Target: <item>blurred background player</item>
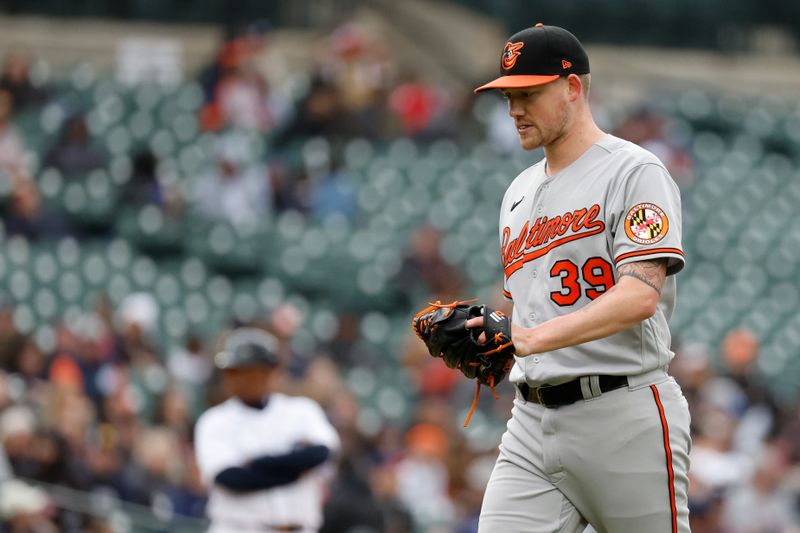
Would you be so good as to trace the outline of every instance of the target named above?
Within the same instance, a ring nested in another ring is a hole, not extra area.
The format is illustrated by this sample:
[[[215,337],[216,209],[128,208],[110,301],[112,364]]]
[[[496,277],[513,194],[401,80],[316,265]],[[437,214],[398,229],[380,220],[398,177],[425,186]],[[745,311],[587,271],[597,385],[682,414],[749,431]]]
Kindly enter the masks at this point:
[[[215,364],[223,373],[223,386],[231,397],[226,401],[208,410],[198,419],[195,438],[198,465],[203,479],[212,487],[207,512],[212,522],[211,531],[216,533],[261,531],[288,532],[317,532],[322,522],[322,505],[330,470],[323,466],[339,448],[339,438],[320,407],[310,399],[274,393],[276,372],[278,365],[278,342],[272,335],[254,328],[240,328],[232,332],[225,341],[223,350],[215,356]]]

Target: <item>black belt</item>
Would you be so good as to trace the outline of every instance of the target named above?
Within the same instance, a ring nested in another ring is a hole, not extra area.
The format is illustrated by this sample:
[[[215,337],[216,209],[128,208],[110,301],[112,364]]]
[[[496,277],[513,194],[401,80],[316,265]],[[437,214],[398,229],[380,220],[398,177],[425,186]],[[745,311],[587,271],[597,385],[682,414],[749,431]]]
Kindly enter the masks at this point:
[[[581,377],[574,380],[555,386],[530,387],[527,383],[517,384],[518,393],[527,401],[538,403],[549,408],[555,408],[571,404],[586,398],[581,383]],[[602,393],[628,386],[628,378],[623,376],[599,375],[598,379],[600,392]],[[594,397],[590,393],[589,398]]]

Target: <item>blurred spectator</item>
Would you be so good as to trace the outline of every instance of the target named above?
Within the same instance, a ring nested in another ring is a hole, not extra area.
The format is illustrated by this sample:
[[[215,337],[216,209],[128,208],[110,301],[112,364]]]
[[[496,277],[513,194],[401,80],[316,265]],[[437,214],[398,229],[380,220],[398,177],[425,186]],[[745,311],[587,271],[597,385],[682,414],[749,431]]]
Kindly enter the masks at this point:
[[[23,53],[17,52],[11,52],[6,57],[3,66],[2,75],[0,75],[0,90],[7,91],[11,95],[15,109],[20,110],[24,110],[30,107],[41,104],[45,101],[47,96],[46,91],[34,86],[30,78],[30,66],[31,62],[30,57]]]
[[[272,203],[269,173],[264,165],[253,162],[243,145],[243,141],[233,136],[218,138],[215,167],[197,183],[193,199],[193,206],[200,214],[214,220],[223,221],[236,225],[256,225],[269,214]]]
[[[390,52],[386,39],[382,35],[377,35],[358,21],[348,21],[336,28],[326,39],[322,40],[318,54],[319,61],[317,72],[320,77],[336,86],[341,97],[341,103],[351,127],[350,135],[375,139],[384,137],[387,129],[386,99],[395,75],[396,63]]]
[[[228,71],[237,67],[244,63],[252,62],[255,56],[262,51],[266,43],[270,26],[266,21],[256,21],[239,31],[233,32],[221,44],[214,59],[201,73],[199,77],[204,90],[206,102],[213,102],[218,85]]]
[[[167,207],[168,199],[158,174],[158,161],[155,155],[148,147],[134,154],[133,161],[133,167],[131,178],[125,184],[122,195],[126,203],[137,205],[151,204],[163,208]]]
[[[437,112],[441,112],[442,102],[437,91],[415,75],[409,75],[406,80],[395,87],[389,95],[389,108],[399,120],[402,133],[406,136],[413,138],[418,138],[428,133]]]
[[[64,121],[58,140],[51,146],[44,159],[44,166],[56,168],[66,177],[81,177],[93,170],[105,167],[107,160],[107,155],[90,137],[84,115],[77,114]]]
[[[271,89],[266,79],[257,68],[257,58],[264,52],[268,37],[269,25],[262,20],[248,26],[239,34],[224,42],[219,51],[216,61],[201,74],[200,78],[206,93],[206,104],[200,112],[200,121],[203,128],[208,131],[219,131],[228,128],[252,130],[264,133],[270,132],[284,121],[290,106],[277,92]]]
[[[50,519],[51,508],[49,499],[44,490],[17,480],[12,480],[0,484],[0,529],[5,532],[12,533],[55,533],[59,530]]]
[[[738,328],[730,331],[723,340],[720,351],[725,365],[724,376],[733,381],[741,395],[741,400],[735,407],[740,418],[740,428],[737,434],[737,441],[740,447],[746,451],[757,452],[759,444],[768,437],[775,436],[777,423],[783,416],[781,407],[770,391],[761,381],[757,368],[759,352],[759,341],[753,332],[743,328]]]
[[[265,132],[272,130],[276,126],[277,118],[268,106],[269,98],[269,89],[266,81],[254,68],[252,64],[242,64],[231,69],[218,85],[216,91],[216,111],[220,116],[218,129],[227,127]]]
[[[664,164],[677,184],[682,188],[691,185],[694,179],[694,162],[689,151],[668,135],[667,118],[647,107],[643,107],[636,113],[629,117],[616,127],[614,135],[635,143],[650,151],[658,157]]]
[[[272,333],[278,341],[278,355],[281,364],[281,368],[286,370],[289,379],[284,384],[283,392],[293,391],[299,386],[313,357],[311,353],[296,351],[292,344],[293,337],[303,323],[304,317],[302,312],[293,304],[287,302],[280,305],[270,313],[269,319],[265,329]],[[324,372],[327,369],[320,369]]]
[[[317,136],[332,139],[349,135],[350,131],[350,123],[345,117],[345,111],[339,89],[329,82],[316,77],[312,82],[307,95],[299,103],[292,119],[284,129],[279,133],[274,142],[275,147],[282,147],[296,141],[300,141]]]
[[[166,389],[157,400],[156,410],[154,420],[155,424],[167,428],[183,441],[190,441],[193,429],[192,414],[190,409],[189,400],[182,388],[173,386]]]
[[[212,355],[206,351],[200,338],[194,334],[189,334],[184,345],[173,348],[169,353],[167,359],[167,366],[172,380],[182,386],[189,400],[193,420],[205,409],[205,386],[209,381],[213,373]]]
[[[6,90],[0,88],[0,172],[7,174],[12,183],[31,178],[25,155],[25,143],[13,124],[12,119],[14,104],[12,95]]]
[[[14,476],[20,476],[31,473],[37,467],[31,459],[28,452],[34,437],[36,429],[35,415],[31,409],[22,405],[13,405],[0,413],[0,444],[4,450],[6,458]]]
[[[6,231],[11,235],[19,235],[31,241],[49,240],[60,238],[74,233],[69,221],[59,214],[49,211],[44,208],[39,190],[36,183],[32,180],[22,180],[15,183],[7,200],[8,204],[5,216],[5,223]]]
[[[507,101],[493,94],[491,99],[487,98],[479,102],[476,102],[475,111],[477,118],[485,124],[487,140],[494,150],[503,154],[508,154],[520,151],[519,136],[518,132],[513,122],[508,120],[509,109]]]
[[[723,510],[724,496],[724,491],[720,489],[712,489],[697,480],[693,480],[690,484],[689,495],[690,529],[694,533],[733,533],[733,531],[724,527]]]
[[[133,451],[133,460],[126,469],[125,476],[130,492],[128,500],[156,508],[166,508],[169,513],[175,509],[171,498],[179,492],[180,480],[185,467],[178,440],[172,431],[162,427],[145,428],[136,440]]]
[[[159,305],[154,296],[148,292],[138,292],[127,295],[121,302],[116,311],[114,328],[119,337],[118,342],[121,342],[122,356],[126,361],[136,362],[138,359],[147,361],[155,356],[156,349],[153,343],[158,331],[158,323],[160,315]]]
[[[273,195],[273,206],[276,212],[291,210],[304,213],[308,211],[309,179],[305,173],[296,172],[287,162],[276,156],[269,164],[269,170]]]
[[[732,413],[712,404],[705,402],[699,413],[699,420],[695,420],[696,433],[693,437],[693,443],[690,456],[692,463],[691,476],[713,490],[724,489],[745,482],[751,474],[753,469],[752,460],[747,454],[733,448],[733,439],[737,426],[737,420]]]
[[[409,430],[406,436],[406,446],[409,453],[397,463],[396,469],[398,497],[412,513],[417,524],[424,528],[450,526],[455,518],[453,506],[448,494],[450,480],[443,459],[448,446],[447,438],[440,427],[430,424],[418,424]]]
[[[16,363],[14,366],[16,368],[17,376],[25,386],[27,391],[34,397],[38,396],[38,391],[47,387],[47,363],[45,355],[33,339],[28,339],[17,354]]]
[[[323,343],[317,350],[330,357],[340,368],[347,369],[355,365],[370,366],[380,362],[381,353],[377,353],[375,349],[364,342],[360,335],[360,317],[350,312],[343,312],[338,315],[336,335],[329,341]]]
[[[463,275],[441,254],[441,231],[431,226],[424,225],[415,229],[410,238],[409,246],[402,263],[395,285],[403,288],[403,292],[407,305],[411,306],[429,298],[451,301],[463,296]]]
[[[357,191],[350,174],[342,164],[337,162],[329,170],[314,178],[311,187],[310,203],[311,213],[317,220],[322,220],[334,214],[341,214],[351,221],[355,219],[358,212]]]
[[[420,343],[416,335],[409,331],[406,336],[403,348],[402,364],[411,381],[420,395],[429,401],[434,398],[443,399],[450,399],[458,383],[462,381],[463,376],[459,370],[448,368],[440,358],[432,358],[424,344]]]
[[[376,465],[371,472],[370,479],[370,486],[379,505],[382,514],[385,533],[405,533],[414,529],[414,520],[407,506],[401,502],[398,492],[398,483],[395,463],[388,461]]]
[[[352,462],[345,458],[340,461],[337,475],[330,488],[330,496],[326,502],[323,510],[324,521],[319,533],[333,533],[353,531],[375,532],[386,531],[384,518],[380,507],[373,497],[368,484],[358,475]]]
[[[14,322],[14,310],[7,298],[0,296],[0,370],[4,370],[10,372],[16,372],[16,363],[17,355],[26,341],[26,336],[19,332]]]
[[[786,489],[784,478],[788,465],[782,450],[774,446],[767,446],[757,460],[757,467],[750,483],[734,488],[725,503],[725,520],[731,530],[738,533],[791,531],[794,525],[800,524],[800,513],[798,513],[797,494]]]

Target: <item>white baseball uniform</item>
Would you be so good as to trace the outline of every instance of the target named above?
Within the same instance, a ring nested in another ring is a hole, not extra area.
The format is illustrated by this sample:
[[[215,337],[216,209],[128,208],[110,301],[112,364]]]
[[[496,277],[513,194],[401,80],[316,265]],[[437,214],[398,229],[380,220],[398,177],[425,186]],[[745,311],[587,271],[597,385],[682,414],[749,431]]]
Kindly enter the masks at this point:
[[[679,387],[665,372],[671,359],[669,321],[675,302],[675,274],[682,268],[680,191],[656,156],[631,143],[607,134],[564,170],[547,177],[543,160],[522,172],[508,188],[500,210],[500,234],[505,296],[514,302],[513,321],[525,328],[580,309],[615,285],[617,267],[630,262],[666,258],[667,274],[655,316],[612,336],[563,349],[516,358],[509,380],[532,387],[557,385],[578,379],[583,400],[551,409],[518,395],[500,447],[500,455],[486,490],[480,524],[480,532],[578,532],[589,523],[599,532],[627,533],[682,532],[689,531],[687,496],[690,439],[688,407]],[[628,386],[601,393],[596,376],[627,376]]]
[[[203,479],[211,489],[207,512],[212,524],[210,531],[214,533],[250,533],[271,531],[271,526],[302,525],[301,533],[316,532],[322,523],[322,502],[331,471],[323,466],[312,469],[295,482],[274,488],[247,493],[234,493],[214,483],[215,476],[227,468],[245,466],[250,460],[267,455],[280,455],[288,453],[297,445],[324,445],[335,453],[339,448],[339,437],[323,411],[312,399],[275,394],[270,395],[267,405],[262,409],[251,408],[234,397],[202,414],[197,423],[195,433],[195,443],[198,465]]]

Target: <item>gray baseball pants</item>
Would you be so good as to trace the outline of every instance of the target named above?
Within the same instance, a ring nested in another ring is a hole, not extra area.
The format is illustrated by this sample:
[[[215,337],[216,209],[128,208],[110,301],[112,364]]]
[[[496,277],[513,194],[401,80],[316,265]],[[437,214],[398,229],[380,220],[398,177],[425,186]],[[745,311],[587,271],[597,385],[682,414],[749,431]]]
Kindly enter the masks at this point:
[[[651,374],[641,379],[629,379],[629,386],[604,393],[598,397],[555,408],[547,408],[517,396],[500,448],[500,453],[487,486],[480,516],[479,533],[581,533],[589,523],[598,533],[686,533],[690,531],[687,499],[690,441],[688,404],[675,380],[663,373]]]

